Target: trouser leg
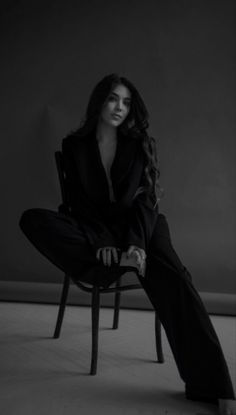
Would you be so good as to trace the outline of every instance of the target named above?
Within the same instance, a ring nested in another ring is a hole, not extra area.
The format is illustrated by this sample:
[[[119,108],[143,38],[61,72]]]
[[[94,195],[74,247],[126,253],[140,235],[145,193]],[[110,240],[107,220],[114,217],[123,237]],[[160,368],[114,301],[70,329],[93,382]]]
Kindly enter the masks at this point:
[[[178,257],[172,246],[168,226],[164,216],[160,215],[150,246],[148,255],[145,279],[139,278],[154,307],[158,312],[159,316],[167,335],[179,372],[186,386],[186,397],[212,399],[223,398],[234,399],[234,392],[228,370],[218,338],[209,317],[201,300],[191,281],[191,276]]]
[[[33,208],[24,212],[20,220],[20,228],[34,246],[39,251],[55,265],[63,271],[72,277],[74,281],[78,280],[92,284],[104,286],[108,286],[120,276],[121,272],[117,266],[105,267],[102,263],[98,261],[79,224],[74,218],[64,214],[46,209]]]

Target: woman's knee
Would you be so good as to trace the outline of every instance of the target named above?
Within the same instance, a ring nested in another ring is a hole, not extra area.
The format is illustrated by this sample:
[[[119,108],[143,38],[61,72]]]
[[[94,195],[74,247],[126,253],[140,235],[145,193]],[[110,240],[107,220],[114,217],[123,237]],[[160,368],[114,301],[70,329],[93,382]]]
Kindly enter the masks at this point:
[[[39,223],[41,216],[42,218],[43,209],[35,208],[30,208],[32,209],[28,209],[22,213],[19,223],[19,225],[22,231],[24,232],[30,229],[37,227]]]

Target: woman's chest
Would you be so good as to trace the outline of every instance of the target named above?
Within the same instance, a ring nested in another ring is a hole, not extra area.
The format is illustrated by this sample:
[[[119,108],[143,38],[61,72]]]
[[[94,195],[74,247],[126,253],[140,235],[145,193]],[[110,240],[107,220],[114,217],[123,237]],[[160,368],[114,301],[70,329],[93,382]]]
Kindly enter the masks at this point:
[[[83,189],[91,200],[101,205],[105,201],[114,199],[112,193],[114,190],[115,199],[120,201],[124,199],[129,199],[134,194],[139,183],[143,164],[142,158],[135,142],[130,140],[117,140],[117,144],[109,147],[101,145],[95,138],[91,140],[83,140],[74,148],[72,148],[73,157],[75,161],[75,171],[78,176]]]
[[[112,164],[114,160],[116,151],[116,142],[112,143],[111,143],[104,145],[101,143],[98,144],[101,160],[102,163],[105,171],[108,183],[109,193],[109,197],[111,202],[115,201],[114,190],[112,184],[111,175],[110,173]]]
[[[110,177],[110,170],[115,157],[116,150],[117,144],[116,142],[113,142],[108,144],[98,143],[99,152],[100,152],[101,161],[105,170],[107,176]]]

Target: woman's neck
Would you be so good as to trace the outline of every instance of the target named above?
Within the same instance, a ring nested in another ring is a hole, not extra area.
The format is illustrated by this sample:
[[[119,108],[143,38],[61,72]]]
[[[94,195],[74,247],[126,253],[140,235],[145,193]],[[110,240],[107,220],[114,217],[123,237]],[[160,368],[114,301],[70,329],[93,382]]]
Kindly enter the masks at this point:
[[[117,128],[114,127],[109,125],[102,122],[99,122],[97,127],[96,134],[96,138],[98,142],[115,142],[117,139]]]

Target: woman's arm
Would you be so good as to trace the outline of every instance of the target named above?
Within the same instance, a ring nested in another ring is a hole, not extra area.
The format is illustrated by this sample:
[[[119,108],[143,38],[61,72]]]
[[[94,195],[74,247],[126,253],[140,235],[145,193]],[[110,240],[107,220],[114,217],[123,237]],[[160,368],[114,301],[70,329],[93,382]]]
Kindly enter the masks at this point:
[[[158,204],[154,201],[150,191],[145,184],[146,183],[144,167],[144,162],[142,168],[142,173],[139,188],[141,191],[134,197],[130,213],[130,218],[129,225],[126,236],[125,240],[127,249],[133,245],[138,247],[142,249],[147,252],[148,247],[157,218],[159,211]]]
[[[148,247],[157,218],[159,210],[158,205],[154,208],[149,196],[145,193],[137,196],[135,200],[131,209],[130,221],[127,233],[126,238],[125,237],[127,247],[134,245],[142,249],[147,252]]]

